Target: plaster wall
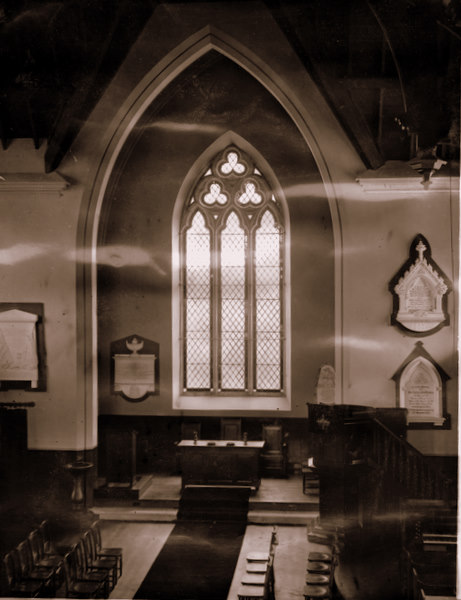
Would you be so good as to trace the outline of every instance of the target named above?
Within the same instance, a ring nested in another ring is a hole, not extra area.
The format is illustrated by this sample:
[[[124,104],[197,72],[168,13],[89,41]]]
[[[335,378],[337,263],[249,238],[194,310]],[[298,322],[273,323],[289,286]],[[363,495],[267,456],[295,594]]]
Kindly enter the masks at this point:
[[[172,217],[178,192],[191,166],[207,148],[229,130],[239,135],[265,159],[272,170],[288,205],[290,241],[288,253],[291,264],[291,321],[288,325],[288,342],[291,346],[291,412],[281,412],[280,416],[306,417],[306,402],[312,401],[317,374],[321,364],[334,362],[334,271],[332,227],[328,204],[320,176],[308,147],[283,109],[259,83],[238,66],[216,53],[212,53],[189,69],[156,100],[129,139],[113,171],[104,203],[98,259],[100,263],[98,284],[100,413],[105,414],[179,414],[172,407],[172,289]],[[131,403],[110,392],[110,342],[135,333],[160,343],[160,393],[140,403]],[[259,415],[277,411],[257,410]]]
[[[349,198],[341,207],[344,242],[343,258],[344,288],[343,322],[344,332],[344,395],[346,403],[378,406],[398,406],[395,383],[391,378],[414,348],[417,341],[422,341],[426,350],[451,378],[447,383],[447,410],[452,416],[452,430],[409,431],[408,438],[421,452],[437,454],[457,454],[457,323],[456,318],[457,238],[452,229],[457,222],[455,193],[447,191],[416,190],[412,193],[400,194],[396,192],[370,193],[357,186],[354,198]],[[411,243],[418,233],[424,234],[431,247],[432,257],[454,285],[454,290],[448,296],[449,325],[428,336],[413,336],[390,324],[392,309],[392,295],[388,289],[388,283],[408,258]]]
[[[340,245],[337,203],[346,182],[363,169],[363,165],[305,69],[262,2],[246,2],[244,12],[237,10],[235,3],[216,3],[159,5],[90,117],[86,121],[72,147],[60,166],[61,172],[72,181],[85,186],[79,218],[77,243],[83,259],[77,266],[78,336],[84,341],[77,349],[77,370],[84,376],[87,428],[96,440],[96,413],[98,401],[96,296],[88,291],[96,289],[96,271],[93,266],[93,248],[97,238],[101,208],[110,176],[122,148],[147,107],[178,74],[205,53],[214,49],[231,58],[270,91],[285,109],[295,123],[311,150],[323,179],[322,193],[326,192],[331,213],[335,240]],[[339,290],[339,262],[335,259],[335,288]],[[334,328],[339,326],[339,303],[335,304]],[[337,371],[342,367],[335,348]]]
[[[407,257],[409,246],[416,233],[423,233],[431,243],[433,257],[454,283],[457,266],[455,201],[444,194],[418,192],[413,195],[375,195],[372,201],[354,180],[364,167],[343,131],[283,35],[260,2],[246,2],[245,15],[235,9],[236,3],[219,3],[160,5],[60,166],[60,170],[73,184],[61,197],[52,193],[45,199],[34,193],[16,192],[2,195],[2,203],[12,216],[2,223],[3,247],[9,250],[27,239],[34,247],[54,243],[54,249],[45,255],[2,264],[2,296],[4,301],[45,302],[48,392],[33,394],[38,406],[29,411],[29,447],[34,448],[79,448],[86,430],[86,447],[94,447],[98,388],[95,368],[97,352],[95,329],[91,316],[96,314],[95,298],[92,294],[91,248],[99,225],[99,209],[110,174],[122,147],[145,109],[188,63],[213,47],[229,54],[277,97],[309,146],[323,181],[321,197],[328,196],[335,244],[335,359],[343,402],[395,407],[395,389],[390,377],[413,348],[415,341],[388,324],[393,302],[386,284]],[[423,340],[425,347],[452,378],[447,384],[448,410],[456,424],[456,349],[455,296],[449,296],[450,326]],[[422,451],[432,454],[457,454],[456,430],[410,432],[410,438]],[[17,151],[17,141],[2,156],[1,170],[41,170],[44,156],[31,149]],[[158,251],[154,253],[160,269],[155,276],[149,272],[165,311],[167,302],[168,263]],[[303,353],[293,355],[295,388],[302,389]],[[162,343],[161,360],[168,350],[167,327],[162,323],[161,338],[153,329],[145,332]],[[165,241],[167,227],[149,223],[143,234],[159,234],[155,244]],[[102,374],[102,410],[120,411],[119,407],[107,407],[107,375]],[[2,400],[21,399],[32,394],[0,392]],[[304,402],[310,400],[307,393],[292,405],[304,416]],[[115,339],[131,332],[122,331],[119,322],[110,324]],[[210,141],[203,138],[195,148],[187,147],[190,158]],[[299,326],[303,326],[303,296],[297,298]],[[138,267],[132,292],[145,275],[144,267]],[[118,300],[124,312],[130,311],[122,294]],[[69,252],[75,254],[73,264],[65,259]],[[168,379],[168,365],[162,363],[162,372]],[[137,191],[150,191],[139,181]],[[132,327],[144,324],[133,318]],[[299,238],[299,248],[307,240]],[[133,201],[127,194],[127,207]]]
[[[39,302],[44,304],[44,332],[46,352],[46,391],[40,392],[17,390],[0,391],[0,402],[35,402],[35,407],[28,408],[28,448],[33,449],[54,449],[59,450],[83,448],[84,424],[83,404],[79,392],[76,364],[76,278],[75,274],[76,254],[75,241],[81,189],[74,187],[62,192],[50,191],[43,170],[43,150],[35,151],[31,140],[15,140],[6,151],[2,151],[0,171],[7,185],[11,179],[10,173],[24,172],[33,177],[43,176],[43,188],[47,191],[40,191],[40,184],[34,190],[18,184],[15,191],[0,191],[0,201],[4,217],[0,223],[1,241],[0,262],[1,302]]]

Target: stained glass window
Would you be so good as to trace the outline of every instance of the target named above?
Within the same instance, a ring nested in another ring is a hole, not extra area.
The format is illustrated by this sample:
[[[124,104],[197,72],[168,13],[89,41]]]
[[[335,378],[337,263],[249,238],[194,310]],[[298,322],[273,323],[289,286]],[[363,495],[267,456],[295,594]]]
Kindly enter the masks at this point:
[[[183,350],[182,378],[184,392],[199,392],[214,395],[226,394],[251,395],[284,392],[284,320],[283,316],[284,230],[281,205],[263,175],[246,153],[232,146],[214,158],[196,184],[183,210],[181,225],[182,253],[182,330]]]

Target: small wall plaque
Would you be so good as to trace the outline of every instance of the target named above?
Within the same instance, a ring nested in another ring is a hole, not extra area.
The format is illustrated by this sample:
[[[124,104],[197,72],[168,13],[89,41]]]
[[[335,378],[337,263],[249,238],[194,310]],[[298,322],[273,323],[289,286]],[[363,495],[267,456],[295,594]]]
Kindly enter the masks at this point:
[[[394,297],[394,304],[391,322],[412,335],[422,336],[431,334],[437,331],[442,327],[449,324],[449,317],[447,311],[447,294],[451,289],[450,282],[443,272],[432,259],[430,246],[427,240],[419,233],[413,240],[410,250],[410,258],[393,278],[389,284],[389,288]]]
[[[138,402],[144,400],[150,395],[158,394],[159,364],[159,344],[135,334],[111,343],[111,353],[113,360],[112,376],[113,392],[122,395],[127,401]]]
[[[399,407],[407,409],[407,420],[410,428],[450,428],[450,416],[446,413],[445,382],[450,378],[424,349],[422,342],[417,342],[414,350],[399,368],[393,377],[396,383],[397,398]]]
[[[331,365],[325,364],[319,370],[317,382],[315,389],[315,401],[320,404],[335,404],[335,370]]]

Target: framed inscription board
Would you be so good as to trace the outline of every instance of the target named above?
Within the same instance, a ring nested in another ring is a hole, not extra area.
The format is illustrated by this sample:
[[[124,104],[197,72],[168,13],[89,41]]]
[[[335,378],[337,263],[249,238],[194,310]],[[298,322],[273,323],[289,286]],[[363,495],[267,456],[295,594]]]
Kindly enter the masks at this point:
[[[411,335],[426,336],[438,331],[442,327],[449,324],[449,316],[447,310],[447,294],[451,289],[451,285],[448,279],[431,257],[430,245],[424,236],[418,234],[414,239],[411,245],[409,258],[389,283],[389,287],[394,299],[391,323],[398,326]]]
[[[422,342],[417,342],[414,350],[399,368],[393,377],[396,383],[396,390],[398,406],[407,409],[407,420],[409,428],[450,428],[450,416],[446,411],[445,384],[449,377],[424,349]]]

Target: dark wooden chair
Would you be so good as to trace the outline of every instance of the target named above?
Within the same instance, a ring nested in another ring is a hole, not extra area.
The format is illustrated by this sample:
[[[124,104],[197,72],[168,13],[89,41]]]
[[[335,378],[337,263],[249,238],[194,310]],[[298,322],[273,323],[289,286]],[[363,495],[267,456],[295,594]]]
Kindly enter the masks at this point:
[[[220,426],[221,436],[221,440],[241,440],[241,418],[222,418]]]
[[[266,442],[261,454],[262,468],[262,475],[268,477],[286,477],[288,464],[288,436],[283,433],[282,425],[276,424],[268,424],[262,426],[262,439]]]
[[[105,594],[104,583],[85,581],[78,581],[75,564],[71,558],[71,553],[68,553],[64,558],[60,571],[62,575],[63,585],[63,597],[70,598],[101,598],[106,597]]]
[[[52,567],[41,567],[35,564],[34,561],[32,551],[28,540],[23,540],[17,547],[17,556],[19,560],[21,577],[24,580],[34,580],[40,583],[42,587],[48,589],[50,595],[53,595],[55,590],[55,584],[56,568]]]
[[[41,537],[44,550],[45,554],[54,554],[56,553],[51,533],[51,529],[48,520],[43,520],[40,524],[37,530],[38,535]]]
[[[88,572],[99,572],[97,571],[107,572],[109,578],[110,590],[114,588],[118,579],[118,570],[117,559],[109,557],[103,558],[98,557],[93,536],[88,529],[83,536],[83,547],[85,552],[87,568]]]
[[[23,597],[34,598],[39,597],[44,587],[41,581],[27,579],[23,578],[19,561],[17,554],[17,550],[13,550],[6,554],[3,559],[7,585],[7,595],[11,597]]]
[[[102,539],[100,526],[98,522],[94,522],[90,529],[90,533],[93,537],[94,542],[96,551],[98,558],[111,558],[116,560],[117,564],[117,573],[118,577],[122,577],[123,564],[122,566],[123,554],[123,549],[120,547],[102,547]]]
[[[63,560],[63,556],[55,553],[48,552],[46,551],[43,537],[37,529],[35,529],[28,535],[28,541],[32,554],[34,564],[40,568],[57,568]]]
[[[70,553],[68,559],[71,564],[71,570],[77,582],[86,582],[97,583],[101,585],[101,590],[103,590],[105,599],[109,596],[111,588],[111,584],[108,571],[89,571],[88,566],[86,552],[83,541],[81,539],[74,547]]]

